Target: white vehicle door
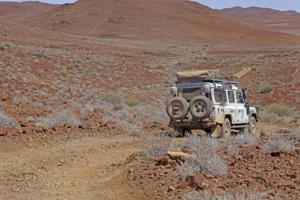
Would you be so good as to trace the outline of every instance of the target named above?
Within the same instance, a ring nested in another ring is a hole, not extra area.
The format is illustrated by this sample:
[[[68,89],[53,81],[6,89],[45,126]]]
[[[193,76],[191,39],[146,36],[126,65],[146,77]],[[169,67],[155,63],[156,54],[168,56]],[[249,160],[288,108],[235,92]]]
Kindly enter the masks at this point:
[[[243,95],[241,91],[237,90],[236,92],[236,96],[237,104],[236,103],[237,109],[237,123],[247,123],[248,119],[247,112],[247,110],[245,106]]]
[[[224,120],[225,114],[224,108],[224,104],[228,101],[226,99],[226,94],[223,89],[218,89],[214,88],[212,92],[213,100],[213,104],[215,116],[215,121],[218,123],[222,124]]]
[[[240,123],[237,120],[237,114],[238,109],[236,105],[236,99],[234,90],[227,90],[227,97],[228,101],[226,105],[226,110],[225,108],[226,113],[230,114],[232,119],[232,124]]]

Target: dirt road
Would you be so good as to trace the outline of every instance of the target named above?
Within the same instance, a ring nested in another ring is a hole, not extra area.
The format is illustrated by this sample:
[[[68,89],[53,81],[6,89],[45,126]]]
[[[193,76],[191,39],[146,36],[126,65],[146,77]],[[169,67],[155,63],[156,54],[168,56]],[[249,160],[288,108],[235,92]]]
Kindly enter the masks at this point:
[[[125,173],[125,166],[124,162],[129,155],[137,151],[137,138],[124,133],[115,135],[97,133],[88,135],[80,133],[65,135],[39,135],[23,136],[16,138],[0,138],[0,200],[21,199],[39,200],[68,199],[135,199],[130,187],[126,182]]]

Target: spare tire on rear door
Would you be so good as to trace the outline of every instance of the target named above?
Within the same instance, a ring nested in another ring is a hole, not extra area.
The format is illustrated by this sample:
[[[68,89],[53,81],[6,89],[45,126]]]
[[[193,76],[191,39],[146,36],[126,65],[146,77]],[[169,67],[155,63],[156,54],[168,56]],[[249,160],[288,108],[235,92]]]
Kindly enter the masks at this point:
[[[171,98],[168,102],[166,109],[168,116],[173,120],[179,120],[183,119],[187,116],[188,112],[188,107],[189,107],[187,102],[184,98],[180,97],[173,97],[175,98]]]
[[[211,103],[209,99],[206,97],[201,95],[193,98],[190,103],[190,111],[193,117],[198,118],[196,119],[201,119],[207,117],[208,117],[211,112]]]

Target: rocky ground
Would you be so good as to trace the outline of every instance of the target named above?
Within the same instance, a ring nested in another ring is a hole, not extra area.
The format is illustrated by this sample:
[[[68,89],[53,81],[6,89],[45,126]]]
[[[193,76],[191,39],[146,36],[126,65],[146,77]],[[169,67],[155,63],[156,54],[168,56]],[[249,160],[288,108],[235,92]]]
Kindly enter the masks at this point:
[[[169,199],[196,199],[206,195],[229,195],[236,190],[270,198],[295,199],[299,196],[299,82],[300,46],[267,46],[193,41],[141,40],[136,38],[86,37],[42,30],[15,24],[1,23],[0,32],[0,199]],[[168,119],[165,113],[165,103],[169,94],[169,86],[173,85],[175,71],[191,69],[218,68],[227,75],[231,75],[249,66],[252,70],[240,80],[243,87],[249,88],[247,93],[251,104],[263,108],[262,115],[264,122],[259,124],[261,136],[246,138],[233,137],[232,141],[202,140],[200,136],[199,146],[205,147],[206,141],[211,151],[217,154],[200,154],[189,141],[189,137],[185,138],[161,137],[172,131],[166,127]],[[194,160],[182,161],[158,157],[165,156],[168,150],[180,151],[184,149],[198,158]],[[284,111],[278,112],[268,106],[274,103],[284,104]],[[260,88],[266,82],[274,88],[268,92],[260,92]],[[207,166],[203,166],[199,163],[211,163]]]

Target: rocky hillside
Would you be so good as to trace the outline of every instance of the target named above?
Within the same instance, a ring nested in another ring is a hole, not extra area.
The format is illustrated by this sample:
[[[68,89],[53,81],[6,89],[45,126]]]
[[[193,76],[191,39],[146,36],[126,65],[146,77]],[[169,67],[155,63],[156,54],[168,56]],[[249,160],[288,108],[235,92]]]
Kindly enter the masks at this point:
[[[206,42],[245,42],[268,44],[283,43],[293,43],[300,39],[289,35],[260,30],[229,17],[225,16],[222,12],[208,8],[198,3],[182,0],[166,0],[162,1],[156,0],[135,0],[131,1],[123,0],[104,0],[100,1],[96,0],[80,0],[76,3],[63,5],[39,16],[26,19],[25,24],[50,30],[60,31],[73,34],[110,38],[134,38],[167,39],[184,40]]]
[[[300,13],[293,11],[281,11],[265,8],[252,7],[248,8],[234,7],[232,8],[224,9],[222,10],[225,15],[236,18],[244,22],[249,23],[260,28],[268,29],[270,30],[293,34],[297,34],[300,35]]]

